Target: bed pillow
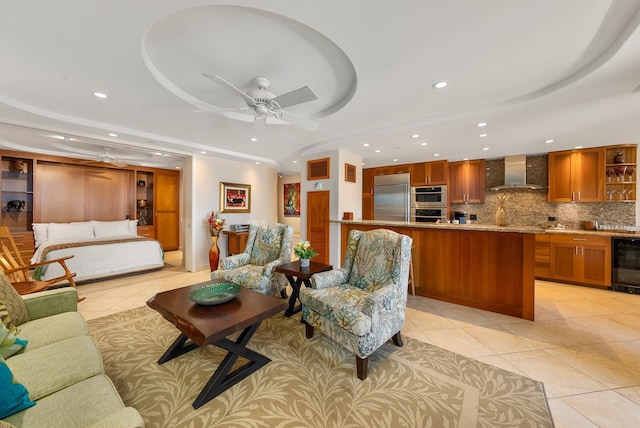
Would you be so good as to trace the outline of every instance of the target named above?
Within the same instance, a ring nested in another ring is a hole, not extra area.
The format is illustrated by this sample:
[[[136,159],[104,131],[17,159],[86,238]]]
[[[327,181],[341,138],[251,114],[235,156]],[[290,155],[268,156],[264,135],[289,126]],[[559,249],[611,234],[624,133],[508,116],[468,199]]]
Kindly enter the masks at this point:
[[[32,226],[35,242],[35,248],[39,247],[42,243],[46,242],[48,238],[47,234],[48,228],[48,223],[33,223]]]
[[[94,233],[96,238],[103,238],[123,236],[128,236],[132,235],[131,230],[129,224],[129,220],[124,220],[120,221],[110,221],[106,222],[98,221],[93,221]]]
[[[30,320],[26,305],[23,298],[22,298],[11,284],[5,274],[0,270],[0,301],[5,305],[12,320],[15,325],[18,326]]]
[[[138,224],[138,220],[129,220],[129,225],[130,233],[137,236],[138,233],[137,228]]]
[[[5,362],[4,358],[0,357],[0,390],[2,390],[2,394],[0,394],[0,418],[4,418],[33,406],[36,404],[34,401],[30,400],[28,392],[26,388],[15,380],[11,371]]]
[[[67,240],[78,239],[76,240],[94,239],[93,224],[89,220],[88,222],[62,223],[49,223],[47,232],[48,241]]]
[[[27,344],[27,340],[20,339],[13,334],[4,324],[0,324],[0,357],[8,358],[17,353],[21,351],[25,348]]]

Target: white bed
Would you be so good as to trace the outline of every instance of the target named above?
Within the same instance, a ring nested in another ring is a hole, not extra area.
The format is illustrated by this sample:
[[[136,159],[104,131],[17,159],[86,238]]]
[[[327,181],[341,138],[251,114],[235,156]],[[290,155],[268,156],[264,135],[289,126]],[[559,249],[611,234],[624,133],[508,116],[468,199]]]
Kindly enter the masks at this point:
[[[76,273],[75,281],[79,282],[161,268],[164,264],[162,247],[158,241],[148,238],[137,236],[136,221],[124,220],[111,222],[89,221],[90,222],[33,224],[36,250],[31,260],[32,263],[73,255],[74,257],[65,261],[70,270]],[[58,264],[51,264],[42,271],[41,279],[45,280],[59,276],[64,272]]]

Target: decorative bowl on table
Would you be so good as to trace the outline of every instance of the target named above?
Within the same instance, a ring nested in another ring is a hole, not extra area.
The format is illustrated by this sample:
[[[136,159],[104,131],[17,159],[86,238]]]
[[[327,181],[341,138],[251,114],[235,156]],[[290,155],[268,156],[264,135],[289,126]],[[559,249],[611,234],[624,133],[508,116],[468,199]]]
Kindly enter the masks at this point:
[[[221,283],[214,283],[205,285],[195,289],[190,292],[189,297],[195,303],[203,305],[214,305],[226,302],[234,298],[241,290],[241,285],[229,282],[223,282]]]

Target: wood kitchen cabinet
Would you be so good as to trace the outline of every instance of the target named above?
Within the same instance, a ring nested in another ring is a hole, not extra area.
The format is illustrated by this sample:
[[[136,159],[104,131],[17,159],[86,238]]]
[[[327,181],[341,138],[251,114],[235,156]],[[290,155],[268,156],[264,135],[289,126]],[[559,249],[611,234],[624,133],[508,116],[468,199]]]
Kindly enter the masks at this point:
[[[595,236],[575,234],[550,235],[550,278],[554,280],[597,286],[606,287],[611,285],[611,238],[607,236]]]
[[[599,202],[604,200],[605,176],[605,152],[603,147],[587,149],[555,152],[548,153],[549,179],[548,202]]]
[[[545,233],[541,233],[536,235],[535,240],[535,277],[541,279],[550,279],[550,235]]]
[[[446,185],[448,182],[448,161],[437,161],[411,164],[411,168],[410,172],[411,176],[411,186],[438,185]]]
[[[448,190],[450,203],[476,203],[474,204],[484,203],[485,199],[485,187],[486,171],[484,158],[477,160],[454,162],[449,163],[449,188]]]
[[[367,168],[362,171],[363,176],[362,179],[362,220],[373,220],[373,196],[374,178],[375,168]]]

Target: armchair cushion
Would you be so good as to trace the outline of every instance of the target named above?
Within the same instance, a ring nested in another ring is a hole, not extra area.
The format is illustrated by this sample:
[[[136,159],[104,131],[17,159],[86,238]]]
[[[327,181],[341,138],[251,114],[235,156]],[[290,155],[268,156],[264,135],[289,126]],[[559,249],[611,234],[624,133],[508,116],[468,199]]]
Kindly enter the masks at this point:
[[[394,253],[396,238],[385,234],[363,234],[359,241],[349,278],[349,282],[352,286],[372,292],[391,281],[391,273],[394,261]]]
[[[370,308],[364,307],[368,302],[364,291],[355,287],[338,288],[340,287],[332,287],[318,290],[310,289],[306,295],[305,303],[309,308],[318,313],[323,315],[334,324],[343,328],[349,331],[356,336],[363,336],[371,331],[371,323]]]
[[[255,265],[264,265],[278,258],[280,253],[282,242],[282,229],[273,227],[260,226],[257,231],[253,247],[251,253],[249,263]]]

